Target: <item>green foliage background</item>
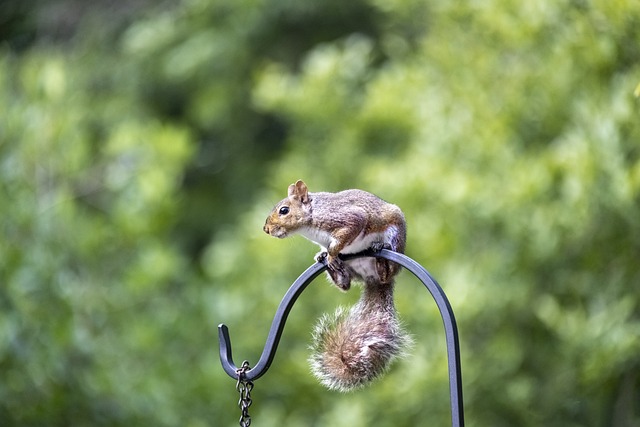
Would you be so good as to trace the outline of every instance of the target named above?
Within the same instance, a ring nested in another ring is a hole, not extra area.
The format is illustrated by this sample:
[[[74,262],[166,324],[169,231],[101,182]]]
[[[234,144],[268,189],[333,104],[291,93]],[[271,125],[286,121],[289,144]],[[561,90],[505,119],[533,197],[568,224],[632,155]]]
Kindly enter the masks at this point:
[[[409,224],[408,255],[422,263],[442,284],[456,313],[460,330],[466,417],[468,426],[640,426],[640,101],[633,93],[640,81],[640,3],[630,0],[490,1],[358,0],[353,1],[209,0],[107,2],[12,0],[0,4],[0,426],[234,426],[239,415],[234,381],[221,370],[217,353],[217,323],[229,325],[236,359],[258,360],[275,308],[289,285],[312,261],[316,248],[300,237],[277,242],[260,231],[265,217],[293,181],[303,177],[312,190],[366,189],[403,207]],[[343,295],[319,279],[305,292],[292,312],[277,356],[269,373],[256,382],[251,411],[256,425],[363,426],[448,425],[448,379],[441,321],[430,295],[405,271],[397,284],[397,306],[417,345],[385,378],[361,392],[343,395],[324,390],[309,374],[306,360],[310,329],[321,314],[357,300],[358,289]]]

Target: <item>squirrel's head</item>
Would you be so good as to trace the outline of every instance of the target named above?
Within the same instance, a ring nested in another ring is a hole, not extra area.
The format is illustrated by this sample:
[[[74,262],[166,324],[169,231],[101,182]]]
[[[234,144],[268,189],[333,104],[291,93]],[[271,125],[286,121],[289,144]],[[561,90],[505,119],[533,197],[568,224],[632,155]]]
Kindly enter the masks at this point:
[[[273,209],[267,218],[263,229],[266,233],[274,237],[283,238],[296,231],[300,228],[307,225],[311,222],[311,217],[310,200],[307,186],[302,180],[298,180],[295,184],[291,184],[288,188],[288,196],[277,204]]]

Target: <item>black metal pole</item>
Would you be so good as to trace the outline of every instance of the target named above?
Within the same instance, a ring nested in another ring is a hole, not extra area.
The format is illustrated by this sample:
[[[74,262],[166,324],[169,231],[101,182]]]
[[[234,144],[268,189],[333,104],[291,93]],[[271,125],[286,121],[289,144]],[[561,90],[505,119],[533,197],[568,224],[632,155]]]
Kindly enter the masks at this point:
[[[434,299],[439,310],[444,323],[448,362],[452,427],[464,427],[464,415],[459,341],[457,326],[453,311],[444,292],[437,282],[433,279],[426,269],[406,255],[384,249],[378,252],[368,251],[341,257],[345,260],[368,256],[384,258],[402,265],[419,279],[426,287]],[[269,368],[274,358],[288,315],[297,299],[310,283],[327,268],[324,263],[317,263],[311,266],[296,279],[283,298],[275,314],[264,349],[258,362],[254,367],[244,373],[244,378],[248,381],[252,381],[264,375]],[[220,358],[224,370],[232,379],[238,379],[238,367],[233,363],[232,351],[228,328],[223,324],[218,325],[220,345]]]

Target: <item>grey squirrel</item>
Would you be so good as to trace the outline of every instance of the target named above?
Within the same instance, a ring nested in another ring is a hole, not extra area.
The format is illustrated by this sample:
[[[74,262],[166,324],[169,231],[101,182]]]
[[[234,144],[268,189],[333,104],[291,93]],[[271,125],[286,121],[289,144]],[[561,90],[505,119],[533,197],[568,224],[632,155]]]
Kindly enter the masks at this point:
[[[316,256],[317,262],[326,262],[329,279],[342,291],[349,290],[352,280],[363,283],[363,291],[358,303],[349,309],[340,308],[334,315],[324,315],[314,329],[310,360],[312,371],[322,384],[331,389],[346,392],[362,387],[385,373],[393,360],[402,355],[412,340],[403,329],[398,319],[393,299],[394,279],[400,269],[399,265],[384,259],[367,257],[346,261],[341,260],[339,255],[357,253],[370,249],[379,250],[383,247],[403,254],[406,242],[406,222],[401,209],[363,190],[352,189],[336,193],[322,192],[311,193],[303,181],[299,180],[288,187],[288,196],[276,205],[267,218],[263,230],[271,236],[283,238],[293,234],[299,234],[318,244],[322,249]]]

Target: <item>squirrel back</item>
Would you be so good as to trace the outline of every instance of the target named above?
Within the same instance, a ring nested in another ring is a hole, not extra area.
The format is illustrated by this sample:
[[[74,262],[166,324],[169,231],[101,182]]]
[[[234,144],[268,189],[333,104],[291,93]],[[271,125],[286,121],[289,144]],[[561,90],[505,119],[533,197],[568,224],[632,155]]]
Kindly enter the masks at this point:
[[[400,269],[400,265],[381,258],[360,258],[344,262],[338,255],[363,252],[368,249],[380,250],[384,248],[403,253],[406,241],[406,225],[403,213],[398,207],[362,190],[347,190],[336,193],[321,192],[311,193],[304,182],[300,180],[289,186],[288,196],[276,205],[267,218],[263,230],[274,237],[283,238],[293,234],[300,234],[319,245],[322,251],[316,255],[317,262],[326,262],[329,279],[342,291],[349,290],[352,279],[363,284],[363,291],[357,304],[349,309],[340,309],[332,316],[323,316],[314,330],[310,361],[313,373],[324,385],[334,390],[349,391],[363,386],[382,375],[393,360],[402,354],[412,341],[400,325],[393,300],[394,279]]]

